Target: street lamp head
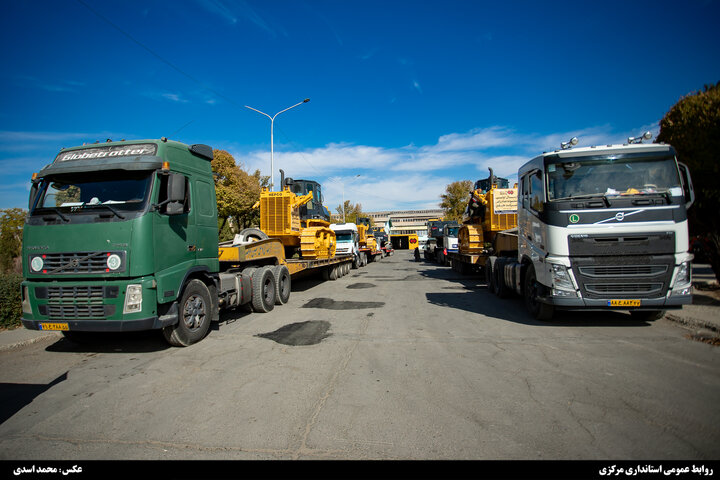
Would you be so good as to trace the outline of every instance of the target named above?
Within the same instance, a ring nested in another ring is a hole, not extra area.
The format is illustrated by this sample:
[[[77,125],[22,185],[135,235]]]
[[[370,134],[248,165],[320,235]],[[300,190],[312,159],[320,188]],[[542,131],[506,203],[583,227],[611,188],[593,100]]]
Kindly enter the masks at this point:
[[[310,101],[310,100],[311,99],[307,98],[303,100],[303,103],[306,103]]]

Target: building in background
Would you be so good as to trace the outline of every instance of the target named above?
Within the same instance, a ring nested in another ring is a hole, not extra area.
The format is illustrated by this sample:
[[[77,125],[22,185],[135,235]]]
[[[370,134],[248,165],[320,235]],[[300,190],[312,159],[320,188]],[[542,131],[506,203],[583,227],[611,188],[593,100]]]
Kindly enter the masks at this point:
[[[390,235],[401,235],[416,234],[420,237],[425,237],[427,233],[427,222],[432,219],[442,219],[444,214],[443,209],[430,209],[426,210],[381,211],[371,212],[362,212],[363,216],[371,218],[376,227],[384,228],[389,219],[391,219]],[[342,222],[342,216],[338,214],[333,214],[331,219],[335,222]]]

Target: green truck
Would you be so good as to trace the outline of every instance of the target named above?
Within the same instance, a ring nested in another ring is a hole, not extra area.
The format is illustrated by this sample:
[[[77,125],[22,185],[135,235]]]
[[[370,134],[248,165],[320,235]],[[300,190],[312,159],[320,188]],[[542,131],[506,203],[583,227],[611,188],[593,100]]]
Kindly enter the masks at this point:
[[[312,271],[323,272],[326,278],[337,278],[349,270],[347,256],[316,261],[285,259],[283,246],[277,238],[240,245],[218,242],[217,208],[212,168],[213,149],[205,144],[187,145],[163,139],[99,143],[63,149],[52,163],[33,176],[23,242],[22,324],[28,329],[59,330],[71,341],[84,341],[90,332],[161,330],[169,344],[185,347],[204,338],[212,321],[219,320],[219,310],[249,304],[254,311],[267,312],[289,300],[291,277]]]

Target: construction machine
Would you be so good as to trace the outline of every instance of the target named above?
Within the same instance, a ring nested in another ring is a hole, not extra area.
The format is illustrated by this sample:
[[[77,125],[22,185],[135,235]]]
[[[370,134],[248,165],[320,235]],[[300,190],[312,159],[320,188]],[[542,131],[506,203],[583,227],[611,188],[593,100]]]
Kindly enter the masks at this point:
[[[286,258],[317,259],[334,258],[336,249],[336,236],[330,227],[330,214],[328,209],[324,206],[320,183],[310,180],[295,180],[286,177],[281,169],[281,191],[273,192],[265,187],[261,190],[260,199],[254,206],[260,208],[260,232],[255,229],[247,229],[240,233],[249,239],[276,238],[281,240],[285,248]]]
[[[495,176],[489,167],[489,178],[478,180],[473,187],[463,219],[463,223],[458,232],[459,250],[460,254],[484,254],[494,248],[494,243],[497,232],[517,227],[517,186],[510,188],[508,179]]]

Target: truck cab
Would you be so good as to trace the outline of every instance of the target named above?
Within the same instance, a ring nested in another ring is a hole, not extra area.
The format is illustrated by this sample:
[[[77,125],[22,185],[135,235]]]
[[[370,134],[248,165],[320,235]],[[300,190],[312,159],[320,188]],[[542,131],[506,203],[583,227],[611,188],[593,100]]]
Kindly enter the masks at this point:
[[[195,278],[213,293],[216,289],[219,271],[217,213],[211,162],[214,153],[208,145],[187,145],[163,139],[85,145],[61,150],[53,162],[33,176],[23,242],[22,261],[25,280],[22,285],[23,312],[22,323],[26,328],[71,331],[122,331],[166,328],[178,323],[178,301],[189,281]],[[208,307],[208,317],[218,318],[217,308]]]
[[[556,150],[536,157],[521,167],[518,173],[519,190],[518,205],[518,262],[501,262],[498,266],[504,265],[504,283],[523,293],[529,310],[538,318],[550,318],[554,308],[626,309],[635,316],[648,319],[659,318],[666,309],[678,308],[691,302],[691,259],[688,242],[687,210],[695,199],[688,168],[677,161],[675,150],[669,144],[629,144]]]
[[[341,224],[331,224],[330,227],[335,233],[337,243],[336,252],[337,255],[353,255],[353,267],[356,268],[361,265],[361,260],[359,248],[359,237],[357,225],[354,223],[345,223]]]

